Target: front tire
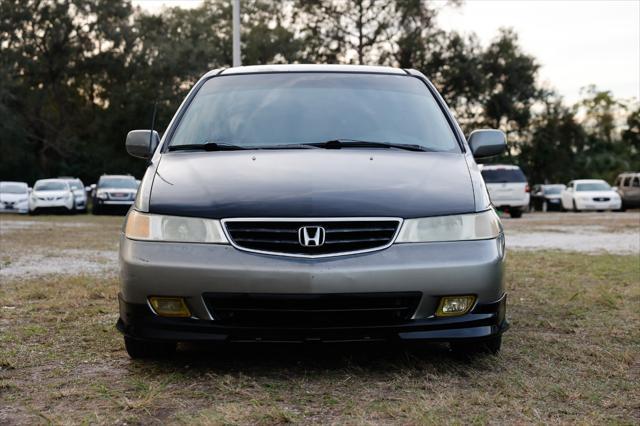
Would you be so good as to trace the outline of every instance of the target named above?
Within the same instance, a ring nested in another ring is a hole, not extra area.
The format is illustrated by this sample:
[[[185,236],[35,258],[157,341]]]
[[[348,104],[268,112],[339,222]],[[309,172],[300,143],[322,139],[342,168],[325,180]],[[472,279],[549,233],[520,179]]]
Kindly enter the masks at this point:
[[[176,342],[158,342],[134,339],[126,336],[124,338],[125,348],[130,358],[135,359],[146,359],[169,358],[176,352]]]
[[[450,342],[450,348],[454,354],[468,357],[469,356],[474,356],[482,354],[491,354],[496,355],[501,351],[502,335],[499,335],[486,340],[470,342]]]
[[[521,217],[523,212],[522,209],[516,208],[518,209],[510,209],[509,213],[511,218],[519,218]]]

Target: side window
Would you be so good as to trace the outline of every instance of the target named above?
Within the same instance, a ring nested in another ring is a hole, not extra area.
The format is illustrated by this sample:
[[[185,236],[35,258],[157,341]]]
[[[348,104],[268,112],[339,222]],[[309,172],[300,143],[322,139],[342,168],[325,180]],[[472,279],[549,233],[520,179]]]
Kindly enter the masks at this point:
[[[631,177],[628,177],[624,179],[622,186],[626,187],[630,186]]]
[[[614,184],[614,186],[618,186],[618,188],[621,184],[621,180],[622,180],[620,176],[618,176],[615,181]]]
[[[640,187],[640,177],[635,176],[637,177],[633,178],[632,185],[634,187]]]

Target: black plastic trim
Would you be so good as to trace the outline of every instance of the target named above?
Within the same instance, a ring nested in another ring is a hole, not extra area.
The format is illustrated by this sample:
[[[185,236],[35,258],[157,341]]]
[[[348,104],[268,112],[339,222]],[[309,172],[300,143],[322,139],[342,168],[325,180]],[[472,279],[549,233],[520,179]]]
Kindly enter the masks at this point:
[[[329,327],[315,328],[222,326],[213,321],[191,318],[165,318],[155,315],[146,304],[133,304],[125,302],[119,294],[120,316],[116,326],[124,335],[137,339],[163,341],[237,341],[300,342],[311,341],[334,342],[384,340],[419,340],[442,341],[478,340],[494,337],[501,334],[508,329],[509,325],[506,319],[506,293],[502,298],[489,304],[477,305],[471,313],[459,317],[437,318],[433,317],[407,321],[401,324],[373,326]]]

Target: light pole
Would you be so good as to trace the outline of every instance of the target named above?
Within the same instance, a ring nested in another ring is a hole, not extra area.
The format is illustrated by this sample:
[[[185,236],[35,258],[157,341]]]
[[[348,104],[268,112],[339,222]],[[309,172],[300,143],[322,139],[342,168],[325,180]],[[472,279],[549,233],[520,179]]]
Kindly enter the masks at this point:
[[[241,66],[240,37],[240,0],[233,0],[233,9],[232,24],[233,34],[232,39],[233,61],[233,67]]]

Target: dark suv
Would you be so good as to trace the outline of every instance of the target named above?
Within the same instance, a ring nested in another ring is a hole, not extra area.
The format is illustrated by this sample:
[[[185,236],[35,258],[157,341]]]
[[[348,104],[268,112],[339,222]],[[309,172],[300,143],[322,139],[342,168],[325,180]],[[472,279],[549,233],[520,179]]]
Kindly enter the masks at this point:
[[[109,212],[112,213],[126,213],[134,202],[138,187],[138,182],[132,175],[102,175],[93,189],[91,196],[92,196],[93,214],[97,215]]]

